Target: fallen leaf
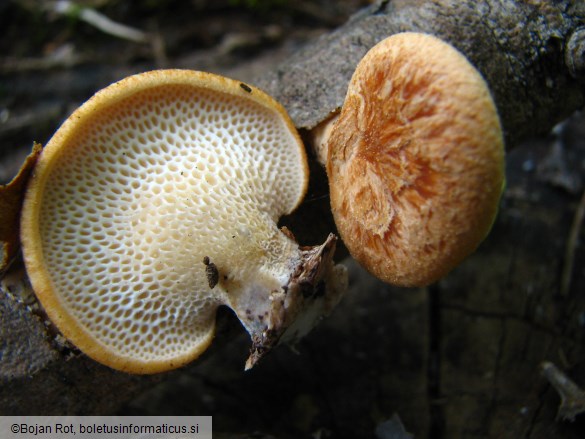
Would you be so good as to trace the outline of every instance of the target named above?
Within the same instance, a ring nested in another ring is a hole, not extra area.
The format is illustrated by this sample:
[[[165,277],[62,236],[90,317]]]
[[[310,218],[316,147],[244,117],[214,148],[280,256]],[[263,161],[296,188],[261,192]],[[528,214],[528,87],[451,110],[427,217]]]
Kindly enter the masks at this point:
[[[35,165],[42,148],[41,144],[35,142],[31,152],[27,157],[16,176],[7,185],[0,185],[0,241],[1,245],[0,262],[0,272],[4,272],[16,254],[20,246],[19,231],[19,227],[20,213],[27,185],[28,180]]]

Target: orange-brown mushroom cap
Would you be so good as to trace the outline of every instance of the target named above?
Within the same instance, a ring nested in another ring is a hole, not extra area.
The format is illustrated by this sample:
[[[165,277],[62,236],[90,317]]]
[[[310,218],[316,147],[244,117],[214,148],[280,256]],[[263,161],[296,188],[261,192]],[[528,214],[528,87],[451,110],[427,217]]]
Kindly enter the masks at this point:
[[[81,351],[112,368],[135,373],[152,373],[175,368],[195,359],[206,349],[214,334],[216,308],[222,303],[253,306],[257,294],[267,302],[269,293],[286,284],[302,253],[297,244],[279,231],[276,222],[280,216],[293,210],[304,196],[308,175],[304,146],[284,109],[264,92],[236,81],[203,72],[165,70],[131,76],[100,91],[68,118],[43,150],[29,183],[21,219],[21,237],[26,267],[35,292],[52,321]],[[206,276],[205,256],[218,271],[218,285],[211,285]]]
[[[496,108],[484,79],[460,52],[448,44],[432,36],[414,33],[403,33],[389,37],[372,48],[360,62],[351,80],[345,101],[328,141],[328,171],[332,208],[339,233],[350,252],[365,268],[384,281],[401,286],[418,286],[432,283],[446,274],[477,248],[490,229],[496,215],[504,181],[504,153],[502,132]]]

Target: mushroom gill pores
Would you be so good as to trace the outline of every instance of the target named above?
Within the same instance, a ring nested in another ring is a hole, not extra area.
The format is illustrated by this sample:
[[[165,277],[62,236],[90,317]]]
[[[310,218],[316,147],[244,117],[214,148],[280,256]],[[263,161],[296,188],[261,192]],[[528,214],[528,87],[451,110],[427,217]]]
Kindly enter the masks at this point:
[[[35,292],[52,321],[82,352],[110,367],[133,373],[153,373],[179,367],[195,359],[206,349],[214,334],[216,309],[223,304],[232,307],[254,341],[249,367],[277,342],[303,336],[321,315],[328,313],[340,298],[346,283],[345,271],[331,262],[336,239],[332,235],[324,245],[305,250],[276,226],[279,217],[292,211],[301,201],[307,188],[308,172],[304,148],[285,110],[264,92],[226,78],[200,72],[167,69],[131,76],[100,91],[67,119],[43,150],[30,181],[22,211],[21,234],[25,264]],[[306,295],[307,286],[320,293]]]

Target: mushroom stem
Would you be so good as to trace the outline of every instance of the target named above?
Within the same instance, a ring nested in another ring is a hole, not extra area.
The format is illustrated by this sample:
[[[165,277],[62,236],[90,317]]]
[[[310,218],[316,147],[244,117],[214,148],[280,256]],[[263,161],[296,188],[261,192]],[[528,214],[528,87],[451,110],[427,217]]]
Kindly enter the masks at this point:
[[[323,316],[327,316],[340,300],[347,288],[347,276],[345,267],[333,264],[333,257],[337,238],[331,233],[323,245],[299,249],[300,257],[295,268],[287,282],[281,289],[271,292],[268,301],[251,301],[256,307],[243,310],[239,307],[234,307],[240,319],[250,334],[253,342],[245,368],[250,369],[275,346],[281,342],[293,345],[309,332]],[[264,307],[268,303],[268,307],[259,311],[258,306]]]
[[[328,150],[328,140],[331,135],[332,130],[339,116],[339,111],[335,111],[326,119],[310,130],[308,137],[309,139],[309,147],[312,151],[318,163],[326,168],[327,164]]]

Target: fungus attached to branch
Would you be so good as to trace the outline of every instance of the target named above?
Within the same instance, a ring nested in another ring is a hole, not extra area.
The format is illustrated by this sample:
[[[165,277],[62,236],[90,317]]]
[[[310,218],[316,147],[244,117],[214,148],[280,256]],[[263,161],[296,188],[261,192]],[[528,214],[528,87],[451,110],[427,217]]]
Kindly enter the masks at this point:
[[[5,271],[18,253],[20,241],[18,237],[19,223],[22,204],[28,179],[34,167],[42,148],[40,144],[34,143],[31,153],[27,157],[17,175],[7,185],[0,185],[0,274]]]
[[[396,285],[416,286],[429,284],[444,276],[474,250],[487,234],[495,218],[504,182],[504,155],[503,138],[497,112],[486,83],[474,67],[452,46],[432,36],[414,33],[401,33],[385,39],[370,50],[360,62],[352,78],[340,114],[313,132],[316,155],[327,168],[333,214],[340,235],[353,257],[378,278]]]
[[[279,217],[292,211],[305,195],[308,173],[304,148],[285,110],[266,94],[236,81],[201,72],[170,70],[149,72],[124,79],[99,92],[69,117],[42,151],[29,183],[21,220],[21,238],[26,267],[35,292],[52,321],[82,352],[111,367],[133,373],[152,373],[180,367],[202,354],[214,335],[216,309],[224,303],[233,308],[254,341],[249,367],[279,341],[293,341],[307,332],[321,315],[327,314],[340,298],[345,286],[345,271],[331,262],[336,239],[332,236],[321,247],[303,248],[276,226]]]

